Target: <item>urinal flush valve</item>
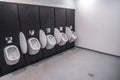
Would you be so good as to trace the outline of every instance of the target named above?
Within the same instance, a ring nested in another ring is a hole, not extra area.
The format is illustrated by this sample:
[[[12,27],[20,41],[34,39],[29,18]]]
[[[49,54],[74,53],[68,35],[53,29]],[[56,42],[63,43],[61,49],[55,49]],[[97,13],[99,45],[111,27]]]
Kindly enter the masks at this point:
[[[63,31],[63,27],[58,28],[61,30],[59,31]]]
[[[13,37],[5,37],[5,40],[7,43],[8,44],[13,42]]]
[[[73,28],[73,26],[70,26],[71,31]]]
[[[46,32],[49,33],[51,32],[51,29],[50,28],[46,28]]]
[[[32,36],[35,34],[35,30],[29,30],[29,34]]]

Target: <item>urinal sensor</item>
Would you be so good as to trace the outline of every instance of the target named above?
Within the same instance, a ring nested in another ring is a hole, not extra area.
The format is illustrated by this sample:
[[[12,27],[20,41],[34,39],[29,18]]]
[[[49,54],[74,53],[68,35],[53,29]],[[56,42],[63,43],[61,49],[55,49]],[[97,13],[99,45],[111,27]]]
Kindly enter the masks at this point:
[[[51,32],[51,29],[50,28],[46,28],[46,32],[49,33]]]
[[[63,31],[63,27],[60,27],[60,31]]]
[[[71,31],[73,28],[71,25],[70,27]]]
[[[12,43],[13,39],[13,37],[6,37],[5,39],[9,45],[9,43]]]
[[[35,30],[29,30],[29,34],[32,36],[35,34]]]

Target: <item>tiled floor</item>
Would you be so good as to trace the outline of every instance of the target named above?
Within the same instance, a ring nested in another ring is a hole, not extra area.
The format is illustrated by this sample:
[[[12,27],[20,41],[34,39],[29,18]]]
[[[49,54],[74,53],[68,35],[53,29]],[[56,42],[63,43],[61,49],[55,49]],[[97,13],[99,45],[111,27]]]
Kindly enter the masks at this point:
[[[55,56],[42,61],[35,64],[22,69],[15,72],[9,74],[0,78],[0,80],[120,80],[120,58],[115,57],[98,53],[97,52],[93,52],[88,50],[76,48],[75,48],[73,49],[72,49],[62,53]]]

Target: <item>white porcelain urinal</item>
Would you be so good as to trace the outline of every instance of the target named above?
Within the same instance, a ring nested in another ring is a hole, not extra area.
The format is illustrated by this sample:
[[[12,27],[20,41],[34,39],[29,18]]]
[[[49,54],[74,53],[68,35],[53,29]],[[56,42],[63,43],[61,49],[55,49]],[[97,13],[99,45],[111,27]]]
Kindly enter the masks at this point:
[[[47,40],[45,32],[42,30],[40,30],[39,33],[39,39],[41,44],[41,48],[45,48],[47,44]]]
[[[56,45],[56,41],[54,36],[52,35],[47,35],[47,44],[46,49],[51,49]]]
[[[41,47],[41,46],[37,38],[31,38],[29,39],[28,40],[28,50],[30,55],[34,55],[38,53]]]
[[[62,36],[60,31],[58,30],[60,29],[55,28],[54,31],[54,35],[56,40],[56,44],[59,44],[61,42]]]
[[[70,31],[72,30],[68,27],[66,27],[66,32],[68,39],[70,43],[75,41],[77,39],[77,35],[74,31]]]
[[[71,42],[69,43],[73,42],[77,40],[77,35],[73,30],[72,32],[72,36],[69,42]]]
[[[20,59],[20,53],[18,49],[15,45],[11,45],[4,48],[4,56],[5,60],[8,65],[14,65],[18,63]]]
[[[65,33],[61,33],[61,37],[62,35],[61,40],[59,44],[61,46],[66,44],[68,40],[68,38],[66,34]]]
[[[21,31],[19,35],[20,47],[23,54],[26,54],[27,52],[28,46],[27,48],[27,43],[25,35],[24,35]]]

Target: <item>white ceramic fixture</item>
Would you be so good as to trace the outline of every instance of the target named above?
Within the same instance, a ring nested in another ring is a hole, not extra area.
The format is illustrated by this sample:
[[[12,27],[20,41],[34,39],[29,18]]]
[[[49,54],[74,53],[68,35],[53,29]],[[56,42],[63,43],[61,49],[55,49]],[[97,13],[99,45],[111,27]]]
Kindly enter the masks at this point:
[[[65,45],[67,43],[68,39],[67,35],[65,33],[61,33],[61,40],[59,44],[61,46]]]
[[[56,44],[59,44],[61,41],[62,36],[61,35],[61,31],[60,33],[59,29],[55,28],[54,31],[54,36],[56,40]]]
[[[36,38],[32,38],[28,39],[28,50],[30,55],[34,55],[38,53],[41,47],[41,46],[38,39]]]
[[[66,32],[69,42],[73,42],[76,41],[77,37],[77,34],[68,27],[66,27]]]
[[[47,44],[46,49],[51,49],[56,45],[56,41],[54,36],[52,35],[47,35]]]
[[[23,54],[26,54],[27,52],[28,46],[27,48],[27,43],[25,35],[24,35],[22,31],[21,33],[20,31],[19,36],[20,47]]]
[[[71,42],[69,43],[73,42],[77,40],[77,35],[73,30],[72,32],[72,36],[69,42]]]
[[[18,63],[20,59],[20,53],[18,49],[15,45],[11,45],[4,48],[4,56],[6,63],[6,64],[10,65],[14,65]]]
[[[68,27],[67,26],[65,32],[67,36],[69,41],[70,41],[70,40],[72,36],[72,32],[70,28]]]
[[[45,32],[42,30],[40,30],[39,33],[39,39],[41,44],[41,48],[45,48],[47,44],[47,40]]]

